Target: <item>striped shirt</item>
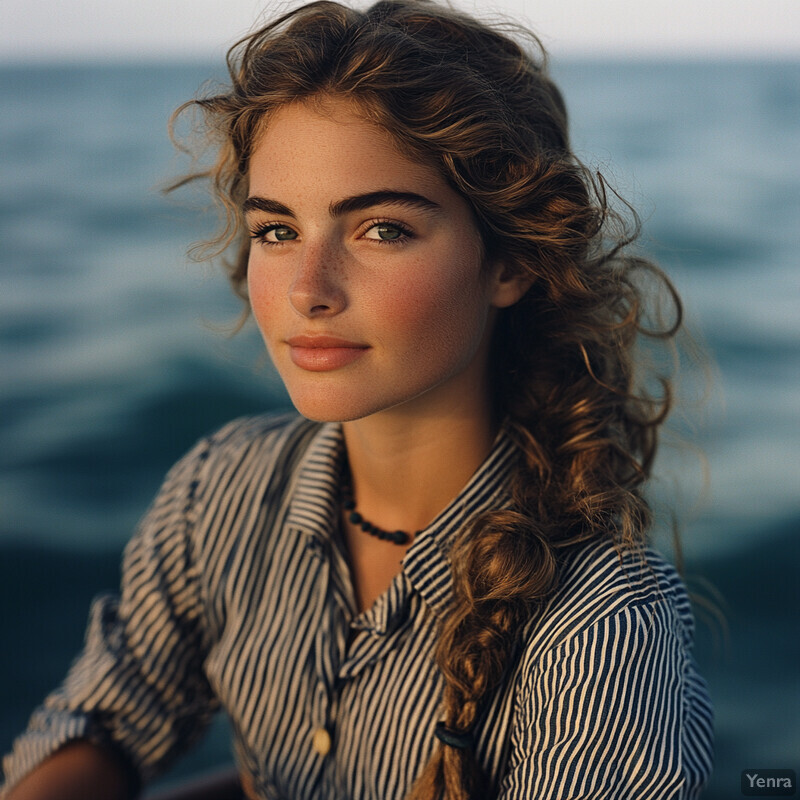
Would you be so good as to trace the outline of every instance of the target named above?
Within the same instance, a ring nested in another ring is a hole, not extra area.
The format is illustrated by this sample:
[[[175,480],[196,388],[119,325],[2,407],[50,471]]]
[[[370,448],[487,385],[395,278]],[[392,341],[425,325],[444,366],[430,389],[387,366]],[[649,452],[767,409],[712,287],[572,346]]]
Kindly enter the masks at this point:
[[[433,660],[437,623],[452,595],[448,548],[455,531],[480,510],[509,506],[507,485],[519,453],[503,430],[488,457],[456,499],[414,541],[389,589],[365,612],[359,614],[339,527],[339,478],[344,449],[341,427],[291,417],[238,420],[197,445],[172,471],[125,552],[121,595],[98,597],[92,608],[85,648],[63,684],[36,713],[4,763],[8,786],[64,742],[80,737],[110,743],[122,751],[146,781],[195,740],[218,708],[230,715],[239,769],[251,775],[260,797],[270,800],[402,800],[434,749],[442,682]],[[493,796],[505,800],[695,798],[711,772],[713,710],[691,654],[693,622],[687,595],[675,570],[650,550],[646,559],[619,556],[608,542],[596,542],[576,548],[564,562],[557,590],[528,623],[517,660],[490,699],[476,729],[476,756],[490,777]]]

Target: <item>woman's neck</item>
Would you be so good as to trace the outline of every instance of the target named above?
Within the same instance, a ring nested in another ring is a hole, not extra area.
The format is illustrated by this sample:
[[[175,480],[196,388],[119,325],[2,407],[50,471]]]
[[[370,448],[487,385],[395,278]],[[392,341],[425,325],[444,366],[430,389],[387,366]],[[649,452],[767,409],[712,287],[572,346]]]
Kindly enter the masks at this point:
[[[352,486],[358,509],[364,518],[385,530],[404,530],[412,533],[425,527],[455,498],[489,453],[497,430],[488,413],[469,413],[415,418],[399,413],[383,412],[363,419],[344,423],[343,428],[352,480]]]

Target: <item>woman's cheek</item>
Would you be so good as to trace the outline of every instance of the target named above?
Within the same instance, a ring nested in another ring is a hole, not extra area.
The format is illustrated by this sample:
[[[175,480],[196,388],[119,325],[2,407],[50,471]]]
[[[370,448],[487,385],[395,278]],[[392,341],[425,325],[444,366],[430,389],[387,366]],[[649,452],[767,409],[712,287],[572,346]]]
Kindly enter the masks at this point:
[[[427,359],[437,354],[446,360],[468,358],[481,339],[486,313],[480,294],[476,289],[474,274],[459,270],[454,267],[450,272],[440,275],[440,280],[413,279],[393,291],[390,302],[382,302],[381,327],[409,359]]]
[[[248,268],[248,297],[253,314],[262,333],[266,333],[263,326],[267,324],[270,318],[274,318],[274,308],[276,301],[276,289],[267,282],[263,273],[251,264]]]
[[[450,302],[444,295],[439,285],[433,284],[423,277],[406,271],[406,280],[389,287],[376,289],[374,293],[375,303],[373,307],[381,309],[378,320],[373,318],[373,322],[379,322],[388,337],[394,338],[398,336],[414,339],[424,335],[426,331],[436,330],[442,326],[442,313],[441,304]]]

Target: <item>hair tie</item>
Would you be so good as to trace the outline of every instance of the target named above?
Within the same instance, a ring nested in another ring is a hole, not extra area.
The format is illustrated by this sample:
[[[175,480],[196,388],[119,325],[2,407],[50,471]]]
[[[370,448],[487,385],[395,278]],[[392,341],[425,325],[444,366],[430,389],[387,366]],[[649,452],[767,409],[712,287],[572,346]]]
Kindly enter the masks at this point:
[[[443,721],[438,721],[434,730],[434,734],[440,741],[449,746],[458,749],[469,749],[473,747],[473,738],[471,732],[457,732],[447,727]]]

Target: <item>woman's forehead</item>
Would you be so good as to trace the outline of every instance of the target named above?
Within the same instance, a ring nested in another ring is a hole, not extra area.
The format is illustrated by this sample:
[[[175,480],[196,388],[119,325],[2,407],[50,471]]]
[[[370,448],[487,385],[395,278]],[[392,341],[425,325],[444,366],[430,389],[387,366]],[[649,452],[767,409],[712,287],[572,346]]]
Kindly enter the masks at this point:
[[[442,185],[447,182],[433,166],[401,149],[395,136],[365,116],[360,105],[346,98],[331,98],[297,101],[281,106],[265,119],[250,159],[250,179],[271,183],[309,172],[319,180],[336,177],[348,183],[356,184],[373,176],[385,175],[387,179]]]
[[[440,172],[439,160],[419,142],[413,141],[413,133],[403,122],[394,120],[376,97],[357,97],[330,92],[321,92],[278,105],[262,115],[254,133],[251,153],[258,149],[267,132],[277,121],[282,128],[294,126],[298,129],[312,120],[325,121],[350,128],[351,133],[362,137],[369,133],[371,138],[383,141],[388,149],[392,149],[400,156],[416,164],[425,164]]]

